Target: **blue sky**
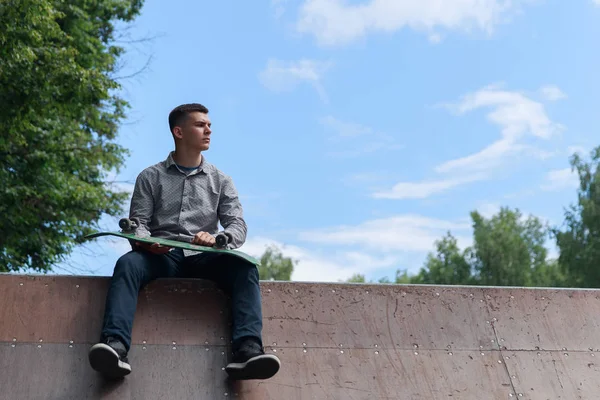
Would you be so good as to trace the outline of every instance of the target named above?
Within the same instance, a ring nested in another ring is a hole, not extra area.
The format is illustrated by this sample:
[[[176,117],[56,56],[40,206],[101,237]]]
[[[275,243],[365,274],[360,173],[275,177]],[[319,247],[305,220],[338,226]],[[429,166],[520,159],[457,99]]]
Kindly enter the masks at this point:
[[[214,136],[206,158],[233,178],[239,191],[249,227],[248,240],[242,250],[259,256],[267,244],[276,244],[299,262],[292,278],[303,281],[337,281],[362,272],[370,279],[393,277],[397,268],[417,272],[435,241],[449,229],[467,246],[471,239],[469,212],[476,209],[489,216],[501,206],[517,207],[555,224],[562,221],[563,208],[575,199],[576,180],[569,170],[568,157],[575,150],[587,152],[597,144],[599,122],[600,8],[600,1],[503,0],[381,0],[363,1],[317,0],[250,2],[208,2],[147,0],[141,15],[127,33],[132,39],[155,37],[152,41],[128,45],[123,76],[140,69],[151,55],[147,70],[124,82],[122,94],[132,105],[128,119],[121,129],[119,142],[132,151],[126,166],[115,179],[131,183],[142,169],[164,159],[173,147],[166,116],[178,103],[201,102],[210,109]],[[103,238],[80,249],[57,271],[111,275],[115,260],[128,249],[122,241]],[[116,219],[104,218],[106,229],[117,230]],[[131,184],[119,183],[121,187],[131,191]]]

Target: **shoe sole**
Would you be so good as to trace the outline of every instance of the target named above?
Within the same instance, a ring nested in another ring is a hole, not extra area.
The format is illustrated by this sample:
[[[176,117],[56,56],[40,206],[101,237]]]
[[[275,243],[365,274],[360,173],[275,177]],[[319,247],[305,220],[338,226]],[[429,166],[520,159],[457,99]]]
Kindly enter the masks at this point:
[[[268,379],[275,375],[280,369],[280,362],[278,358],[272,355],[261,355],[249,359],[249,360],[244,363],[231,363],[226,366],[226,371],[231,379],[236,380],[265,379]]]
[[[120,360],[116,351],[106,344],[97,344],[92,346],[88,355],[90,364],[92,368],[100,373],[107,378],[112,379],[116,379],[121,378],[131,373],[131,366],[128,364]]]

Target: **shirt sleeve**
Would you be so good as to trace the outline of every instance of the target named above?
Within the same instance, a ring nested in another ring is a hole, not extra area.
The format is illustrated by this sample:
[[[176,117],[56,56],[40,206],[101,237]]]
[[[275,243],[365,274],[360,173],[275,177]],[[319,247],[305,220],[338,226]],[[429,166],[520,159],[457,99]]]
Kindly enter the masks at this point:
[[[225,231],[231,235],[232,240],[229,244],[229,248],[233,249],[241,247],[245,243],[247,232],[247,226],[243,216],[243,210],[239,198],[238,193],[230,177],[225,177],[220,195],[218,211],[219,220]]]
[[[137,177],[133,192],[130,208],[130,218],[137,217],[140,222],[140,226],[136,231],[136,236],[143,237],[150,237],[151,235],[148,226],[153,214],[154,203],[151,183],[146,173],[142,172]]]

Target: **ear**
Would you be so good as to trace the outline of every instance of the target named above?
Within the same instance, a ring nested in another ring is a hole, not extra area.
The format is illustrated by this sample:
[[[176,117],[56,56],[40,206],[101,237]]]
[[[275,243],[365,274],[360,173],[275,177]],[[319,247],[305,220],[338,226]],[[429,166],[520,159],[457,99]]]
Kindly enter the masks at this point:
[[[174,138],[178,139],[182,139],[183,134],[182,131],[181,127],[177,126],[176,125],[173,129],[172,133],[174,137]]]

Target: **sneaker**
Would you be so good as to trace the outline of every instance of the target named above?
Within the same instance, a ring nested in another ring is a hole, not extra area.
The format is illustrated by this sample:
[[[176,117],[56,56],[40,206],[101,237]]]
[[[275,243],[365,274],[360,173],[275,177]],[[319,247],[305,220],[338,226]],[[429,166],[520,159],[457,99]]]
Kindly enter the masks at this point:
[[[131,373],[131,367],[128,362],[126,349],[122,342],[113,337],[109,337],[91,347],[88,355],[90,364],[93,369],[99,372],[107,378],[112,379],[121,378]]]
[[[238,350],[234,352],[232,362],[227,365],[225,369],[231,379],[236,380],[263,379],[268,379],[275,375],[280,370],[280,361],[276,356],[269,354],[265,354],[263,349],[255,340],[247,340],[241,344]]]

